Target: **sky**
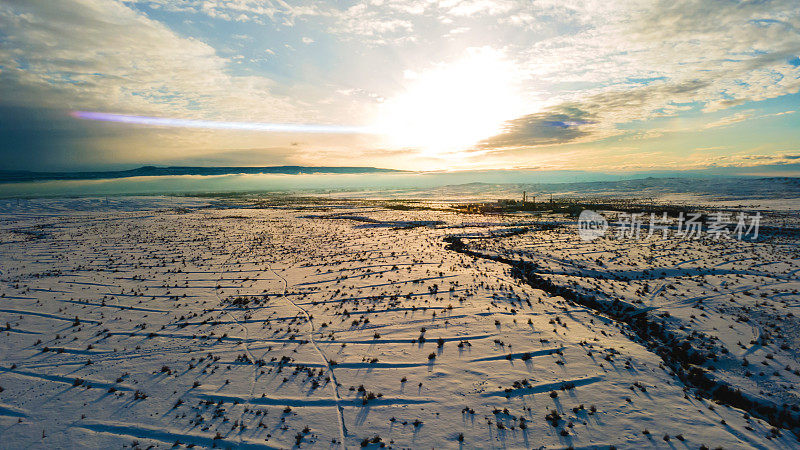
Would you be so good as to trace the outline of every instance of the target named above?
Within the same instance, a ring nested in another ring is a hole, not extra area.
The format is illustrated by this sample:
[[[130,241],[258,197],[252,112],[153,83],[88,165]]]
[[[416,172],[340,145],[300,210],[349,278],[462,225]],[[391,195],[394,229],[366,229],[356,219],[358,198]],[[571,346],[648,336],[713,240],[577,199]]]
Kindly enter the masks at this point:
[[[266,0],[0,0],[0,169],[41,170],[121,169],[144,165],[265,166],[274,165],[369,166],[423,171],[481,169],[579,170],[631,171],[791,165],[800,161],[800,1],[441,0],[302,1]],[[126,121],[101,120],[96,113],[125,115]]]

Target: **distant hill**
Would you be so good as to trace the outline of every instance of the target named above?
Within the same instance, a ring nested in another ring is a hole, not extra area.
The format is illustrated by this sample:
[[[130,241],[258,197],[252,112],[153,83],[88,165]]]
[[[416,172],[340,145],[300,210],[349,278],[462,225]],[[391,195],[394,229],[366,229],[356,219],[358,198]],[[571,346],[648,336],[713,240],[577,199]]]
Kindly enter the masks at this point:
[[[58,180],[78,180],[111,179],[147,176],[163,176],[196,175],[206,176],[221,175],[244,174],[353,174],[380,173],[402,173],[403,171],[370,167],[329,167],[295,166],[238,167],[201,167],[179,166],[166,167],[145,166],[134,169],[114,171],[51,172],[17,171],[0,170],[0,183]]]

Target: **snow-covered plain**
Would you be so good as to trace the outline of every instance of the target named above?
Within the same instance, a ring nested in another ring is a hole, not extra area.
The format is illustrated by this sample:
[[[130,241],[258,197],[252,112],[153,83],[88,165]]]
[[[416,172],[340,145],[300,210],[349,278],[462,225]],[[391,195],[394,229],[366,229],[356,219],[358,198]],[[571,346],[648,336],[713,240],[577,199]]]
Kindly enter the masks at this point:
[[[397,210],[355,201],[309,201],[254,208],[245,201],[233,208],[198,199],[162,198],[155,200],[88,199],[5,202],[0,206],[0,446],[9,448],[228,447],[259,448],[388,446],[398,448],[699,448],[797,448],[795,433],[703,394],[707,390],[683,378],[669,359],[620,318],[525,283],[503,259],[532,262],[537,276],[563,291],[626,305],[628,317],[648,317],[678,343],[688,339],[705,358],[691,363],[695,370],[740,390],[760,405],[787,405],[788,415],[798,403],[798,320],[800,269],[796,239],[785,237],[763,242],[579,240],[573,222],[562,217],[564,227],[539,227],[530,217],[465,215],[453,211]],[[456,252],[452,237],[464,245]]]

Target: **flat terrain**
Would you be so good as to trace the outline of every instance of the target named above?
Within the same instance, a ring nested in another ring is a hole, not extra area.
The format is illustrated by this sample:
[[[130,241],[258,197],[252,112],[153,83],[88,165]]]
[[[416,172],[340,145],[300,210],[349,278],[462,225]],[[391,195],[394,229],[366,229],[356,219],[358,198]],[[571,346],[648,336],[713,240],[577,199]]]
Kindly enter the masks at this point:
[[[782,236],[756,242],[700,240],[580,241],[573,220],[554,217],[462,214],[450,211],[399,210],[342,201],[254,208],[247,205],[205,207],[205,200],[152,198],[121,200],[54,200],[0,205],[0,433],[4,447],[27,448],[153,446],[287,448],[393,447],[398,448],[700,448],[796,448],[798,441],[791,429],[799,400],[800,262],[796,239]],[[718,386],[726,386],[737,395],[719,396]]]

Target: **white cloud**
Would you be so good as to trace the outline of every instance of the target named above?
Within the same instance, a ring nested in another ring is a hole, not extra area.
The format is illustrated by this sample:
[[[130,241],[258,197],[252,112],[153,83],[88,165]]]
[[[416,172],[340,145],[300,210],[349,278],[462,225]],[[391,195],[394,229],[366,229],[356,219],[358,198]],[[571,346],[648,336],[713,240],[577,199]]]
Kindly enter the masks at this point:
[[[0,98],[4,103],[68,109],[92,109],[155,115],[202,116],[225,120],[331,122],[343,117],[367,120],[381,98],[393,98],[424,68],[450,60],[477,43],[502,50],[520,71],[517,76],[531,111],[508,124],[507,134],[491,141],[517,152],[520,139],[530,147],[591,141],[631,132],[619,124],[681,114],[692,107],[710,113],[750,102],[782,96],[800,90],[800,68],[787,62],[800,54],[800,4],[795,0],[754,1],[700,0],[368,0],[356,2],[259,0],[6,0],[0,4],[0,62]],[[322,79],[313,79],[315,51],[314,40],[324,41],[342,62]],[[262,24],[270,33],[270,38],[247,36],[248,27],[234,21]],[[747,120],[742,112],[705,125],[711,129]],[[274,83],[264,69],[281,62],[281,84]],[[670,130],[641,131],[639,137],[648,139]],[[241,61],[241,71],[232,72],[234,61]],[[159,8],[159,14],[146,15],[148,8]],[[225,42],[227,31],[235,43]],[[561,121],[565,127],[547,125]],[[289,53],[293,60],[282,64]],[[475,154],[486,154],[486,146]]]
[[[516,10],[509,18],[510,22],[522,26],[537,19],[545,11],[564,22],[576,25],[578,31],[537,41],[520,55],[532,77],[532,89],[547,92],[552,108],[549,113],[557,114],[568,107],[593,116],[595,123],[581,127],[586,134],[572,133],[573,138],[589,141],[621,133],[616,124],[676,114],[698,104],[708,113],[752,101],[758,101],[797,92],[800,88],[800,70],[786,62],[794,55],[800,54],[800,44],[796,30],[800,28],[800,3],[787,1],[734,3],[712,0],[704,1],[581,2],[535,3],[526,10]],[[745,120],[744,115],[738,115],[708,126],[722,126]],[[570,83],[587,88],[569,90],[557,87]]]
[[[0,60],[4,61],[4,69],[1,75],[3,102],[63,109],[94,109],[145,114],[193,114],[232,119],[289,120],[298,110],[287,100],[269,93],[274,85],[270,79],[258,76],[232,76],[229,71],[229,61],[218,56],[212,47],[194,39],[180,37],[164,25],[135,12],[119,3],[105,0],[65,0],[57,2],[34,0],[0,6],[0,26],[8,37],[0,48]]]
[[[445,0],[439,2],[439,6],[447,11],[445,13],[456,16],[471,16],[481,14],[485,14],[493,16],[506,13],[514,8],[514,2],[499,0]]]
[[[741,112],[734,114],[706,124],[703,128],[708,129],[727,126],[747,120],[753,117],[752,111],[745,112]]]

